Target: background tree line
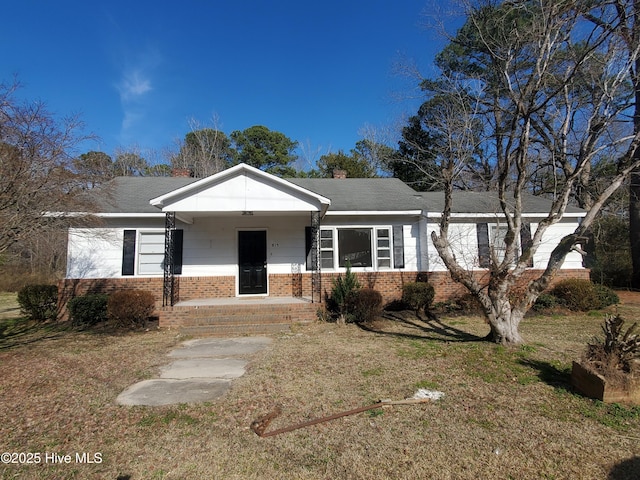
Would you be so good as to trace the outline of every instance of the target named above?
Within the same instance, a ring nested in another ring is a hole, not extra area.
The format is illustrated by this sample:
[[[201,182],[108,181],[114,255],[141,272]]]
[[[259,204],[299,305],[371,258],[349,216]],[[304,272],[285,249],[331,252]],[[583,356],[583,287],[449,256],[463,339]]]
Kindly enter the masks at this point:
[[[592,240],[581,244],[591,253],[586,264],[594,269],[594,279],[625,287],[630,281],[629,204],[638,198],[627,175],[619,177],[630,152],[638,156],[634,141],[639,115],[629,115],[637,106],[635,99],[638,84],[635,61],[638,51],[635,2],[623,0],[591,2],[535,2],[521,0],[506,2],[484,1],[465,4],[467,21],[434,60],[440,74],[418,80],[426,100],[400,129],[396,141],[383,144],[364,138],[349,151],[327,152],[308,168],[299,168],[298,142],[261,124],[227,134],[216,127],[191,122],[190,131],[158,160],[145,158],[141,148],[121,148],[110,155],[101,151],[76,152],[90,138],[78,118],[57,118],[42,103],[17,99],[18,82],[0,84],[0,260],[6,267],[13,262],[30,265],[28,270],[59,274],[64,268],[63,239],[52,241],[69,220],[42,212],[92,211],[88,190],[103,185],[115,176],[170,176],[175,169],[188,170],[193,177],[202,178],[241,162],[283,177],[330,177],[335,169],[345,170],[349,177],[396,176],[418,191],[437,190],[448,192],[458,189],[505,193],[509,188],[555,200],[566,193],[566,202],[597,212],[586,235]],[[534,46],[554,34],[553,58],[534,57]],[[554,12],[553,33],[538,22],[548,10]],[[531,68],[542,60],[547,61],[543,79]],[[45,237],[57,245],[53,254],[43,254]],[[509,163],[511,153],[523,154],[525,164]],[[609,192],[609,187],[619,179],[624,188]],[[505,55],[510,55],[510,72],[503,69]],[[509,140],[514,150],[503,149]],[[520,127],[527,123],[526,136]],[[507,169],[499,169],[506,160]]]

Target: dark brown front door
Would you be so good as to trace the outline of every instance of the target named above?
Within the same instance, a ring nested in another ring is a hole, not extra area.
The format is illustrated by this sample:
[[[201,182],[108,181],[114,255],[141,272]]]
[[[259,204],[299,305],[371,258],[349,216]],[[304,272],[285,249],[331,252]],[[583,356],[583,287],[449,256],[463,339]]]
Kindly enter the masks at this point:
[[[267,293],[267,256],[266,231],[238,231],[239,235],[238,239],[239,243],[238,249],[239,269],[239,294],[263,294]]]

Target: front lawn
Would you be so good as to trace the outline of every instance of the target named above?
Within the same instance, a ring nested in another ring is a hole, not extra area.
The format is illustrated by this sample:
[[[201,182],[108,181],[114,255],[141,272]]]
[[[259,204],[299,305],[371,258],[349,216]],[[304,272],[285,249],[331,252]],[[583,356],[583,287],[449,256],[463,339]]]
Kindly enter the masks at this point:
[[[356,326],[319,323],[294,328],[294,332],[276,337],[271,347],[255,356],[248,370],[224,397],[212,403],[161,407],[127,407],[114,404],[115,397],[131,383],[156,375],[159,366],[167,363],[166,353],[182,340],[174,330],[115,335],[51,328],[45,335],[31,330],[22,336],[0,335],[0,419],[0,451],[42,453],[39,465],[0,464],[1,478],[261,479],[548,478],[614,479],[633,478],[640,469],[640,408],[605,405],[574,394],[569,385],[570,365],[594,334],[598,334],[603,313],[526,319],[521,329],[527,344],[514,350],[478,341],[488,330],[478,317],[444,317],[428,324],[402,314],[379,321],[366,330]],[[421,387],[445,392],[444,399],[428,404],[398,406],[362,413],[268,438],[259,438],[250,428],[251,422],[281,406],[282,414],[273,420],[267,431],[389,399],[398,400],[412,396]],[[631,321],[638,317],[640,306],[628,303],[617,309]],[[45,453],[60,455],[71,455],[71,464],[44,462]]]

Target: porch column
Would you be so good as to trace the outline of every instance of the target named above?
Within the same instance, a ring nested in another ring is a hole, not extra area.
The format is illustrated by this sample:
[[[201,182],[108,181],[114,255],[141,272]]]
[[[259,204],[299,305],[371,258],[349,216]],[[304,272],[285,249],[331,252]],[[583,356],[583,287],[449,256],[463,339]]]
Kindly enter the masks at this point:
[[[321,265],[320,258],[321,254],[320,233],[320,216],[319,212],[311,212],[311,251],[313,252],[312,256],[312,296],[311,294],[312,303],[322,303],[321,271]]]
[[[167,212],[165,219],[165,233],[164,256],[164,266],[163,295],[163,306],[173,306],[176,302],[175,268],[174,257],[174,237],[173,233],[175,230],[175,212]]]

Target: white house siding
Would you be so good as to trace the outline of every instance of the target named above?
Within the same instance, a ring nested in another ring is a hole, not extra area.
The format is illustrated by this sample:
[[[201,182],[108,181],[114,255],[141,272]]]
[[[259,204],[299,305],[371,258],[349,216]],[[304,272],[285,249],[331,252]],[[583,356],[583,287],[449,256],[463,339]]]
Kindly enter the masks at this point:
[[[277,216],[236,216],[196,217],[191,225],[177,222],[176,227],[184,231],[182,276],[198,277],[207,276],[237,276],[237,238],[239,230],[267,230],[267,257],[269,274],[286,274],[306,271],[305,227],[310,226],[310,212],[303,215]],[[139,232],[164,232],[164,219],[133,219],[111,220],[104,228],[80,229],[71,229],[69,233],[67,278],[121,278],[124,231],[130,229],[137,231],[135,276],[146,277],[150,275],[141,275],[138,254],[140,247]],[[322,228],[334,229],[344,227],[391,228],[398,225],[403,226],[404,263],[403,271],[417,271],[421,270],[424,241],[419,217],[409,218],[383,216],[373,218],[368,216],[358,217],[331,216],[322,220]],[[328,271],[341,271],[345,269],[336,268]],[[375,270],[374,267],[360,270]]]
[[[305,260],[305,226],[309,224],[310,214],[302,216],[274,217],[270,216],[246,216],[195,218],[193,225],[184,225],[183,276],[232,276],[237,274],[237,231],[242,230],[267,230],[267,250],[268,274],[291,273],[293,268],[298,268]]]
[[[182,275],[194,277],[209,276],[237,276],[237,232],[244,229],[267,230],[268,274],[286,274],[306,271],[305,227],[310,225],[310,213],[302,215],[278,216],[242,216],[196,217],[192,224],[177,223],[176,227],[184,230],[183,268]],[[123,231],[128,230],[164,232],[164,218],[152,219],[133,219],[111,220],[100,228],[71,228],[69,234],[67,269],[67,278],[122,278]],[[431,240],[431,232],[438,230],[437,222],[416,217],[374,216],[349,216],[329,215],[322,220],[321,228],[334,229],[348,227],[389,228],[399,225],[403,226],[404,260],[404,271],[447,271]],[[451,223],[450,234],[457,261],[471,270],[479,268],[476,223],[471,221]],[[534,268],[539,269],[545,267],[551,251],[561,238],[574,231],[578,223],[573,219],[567,219],[548,229],[539,248],[534,257]],[[570,252],[563,265],[563,269],[582,269],[582,257],[576,252]],[[343,271],[344,269],[322,269],[326,273]],[[148,276],[139,274],[138,259],[136,255],[136,276]],[[377,270],[373,267],[356,269],[362,271]],[[531,227],[533,233],[538,224],[532,222]]]
[[[120,275],[122,260],[122,251],[123,235],[121,230],[105,228],[91,229],[71,228],[69,232],[67,250],[67,278],[112,278]]]
[[[104,220],[103,227],[95,228],[69,228],[67,251],[67,278],[73,279],[114,278],[121,278],[124,230],[151,231],[164,232],[164,218],[150,219],[136,219]]]
[[[489,219],[480,218],[476,220],[452,222],[449,228],[449,236],[456,259],[461,265],[468,269],[479,269],[477,229],[476,222],[481,223],[496,224]],[[545,269],[551,252],[563,237],[573,232],[578,225],[576,219],[570,218],[550,226],[543,236],[543,239],[534,256],[534,269]],[[427,239],[427,252],[426,256],[427,262],[425,270],[430,271],[443,271],[447,270],[439,256],[431,239],[431,233],[439,231],[438,220],[429,220],[426,225]],[[581,255],[576,252],[572,252],[567,255],[561,269],[579,269],[583,268]],[[537,227],[537,223],[532,220],[531,225],[532,236]]]
[[[574,232],[578,225],[576,219],[566,219],[550,227],[545,233],[543,240],[534,257],[534,268],[542,268],[546,267],[550,254],[560,241],[564,237]],[[583,268],[583,259],[580,253],[573,251],[568,254],[562,266],[563,269],[578,269]],[[533,233],[538,224],[532,224],[531,228]]]

